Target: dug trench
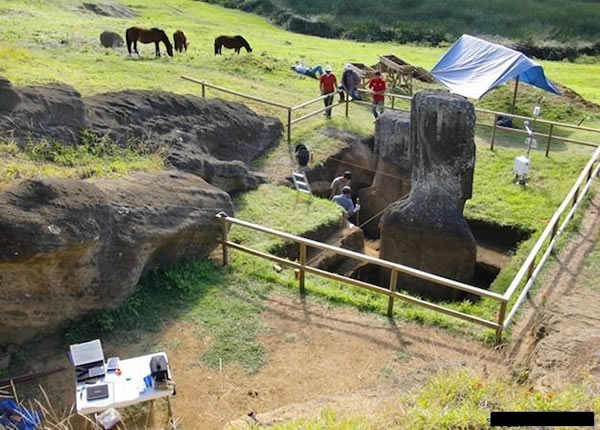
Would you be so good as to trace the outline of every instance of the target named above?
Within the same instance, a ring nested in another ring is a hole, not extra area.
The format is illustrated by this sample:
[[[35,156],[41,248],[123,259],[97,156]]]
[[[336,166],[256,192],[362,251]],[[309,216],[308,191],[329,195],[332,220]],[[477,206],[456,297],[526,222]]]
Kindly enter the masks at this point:
[[[384,172],[378,171],[380,166],[374,153],[374,137],[364,138],[355,135],[353,140],[344,132],[344,139],[347,145],[316,166],[309,166],[307,173],[313,194],[322,198],[328,198],[331,180],[348,170],[352,171],[353,200],[360,202],[362,214],[364,207],[369,215],[352,219],[352,224],[323,226],[306,234],[307,238],[379,258],[380,239],[379,220],[383,211],[393,200],[382,202],[381,193],[377,194],[366,192],[374,186],[376,174],[380,174],[390,181],[389,186],[399,183],[401,189],[394,192],[386,189],[385,194],[393,197],[399,195],[406,196],[410,190],[410,177],[400,169],[393,169],[387,164]],[[475,239],[477,248],[477,257],[472,285],[487,290],[503,268],[509,264],[520,243],[528,239],[535,232],[519,226],[498,224],[488,220],[465,218]],[[383,286],[381,268],[376,265],[308,247],[307,251],[308,263],[313,266],[366,282]],[[295,261],[298,257],[298,245],[294,243],[284,243],[271,250],[278,255]],[[479,296],[469,295],[469,299],[475,301]],[[378,208],[376,212],[371,206]]]

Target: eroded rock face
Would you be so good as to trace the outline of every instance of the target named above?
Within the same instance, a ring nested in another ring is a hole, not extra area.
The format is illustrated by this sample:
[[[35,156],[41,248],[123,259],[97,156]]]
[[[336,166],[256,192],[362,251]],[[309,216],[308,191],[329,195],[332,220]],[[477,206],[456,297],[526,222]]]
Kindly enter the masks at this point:
[[[396,262],[439,275],[468,283],[472,282],[476,257],[476,246],[474,238],[463,215],[465,201],[471,197],[475,154],[474,133],[475,117],[473,105],[462,97],[435,91],[423,91],[415,96],[412,101],[411,135],[409,157],[413,165],[412,186],[408,199],[393,203],[384,213],[381,220],[381,258]],[[437,300],[457,300],[465,296],[462,292],[411,277],[399,276],[398,287],[418,295]]]
[[[8,81],[0,81],[0,137],[11,138],[22,144],[28,139],[53,139],[62,144],[71,145],[81,142],[81,131],[86,130],[95,136],[106,136],[123,146],[134,144],[155,148],[159,147],[168,148],[169,154],[168,159],[174,167],[200,176],[208,182],[228,192],[243,190],[255,185],[256,179],[249,173],[248,164],[276,144],[281,136],[283,128],[281,122],[276,118],[260,116],[242,104],[158,91],[126,91],[100,94],[84,99],[73,87],[57,84],[51,84],[40,87],[12,87]]]
[[[0,239],[0,344],[21,343],[37,333],[53,329],[65,321],[91,311],[117,306],[132,293],[141,275],[148,270],[166,267],[188,258],[204,258],[216,247],[220,226],[214,215],[221,211],[233,214],[230,197],[195,175],[173,171],[154,174],[140,173],[118,180],[93,183],[72,179],[23,180],[10,186],[0,194]]]
[[[368,203],[361,206],[361,219],[367,221],[382,211],[390,204],[407,195],[410,191],[412,167],[408,154],[410,143],[410,113],[394,111],[389,111],[382,114],[376,122],[374,143],[374,153],[376,157],[376,163],[375,174],[371,186],[360,190],[359,196],[362,202]],[[379,215],[370,222],[364,226],[365,232],[371,237],[379,237]]]

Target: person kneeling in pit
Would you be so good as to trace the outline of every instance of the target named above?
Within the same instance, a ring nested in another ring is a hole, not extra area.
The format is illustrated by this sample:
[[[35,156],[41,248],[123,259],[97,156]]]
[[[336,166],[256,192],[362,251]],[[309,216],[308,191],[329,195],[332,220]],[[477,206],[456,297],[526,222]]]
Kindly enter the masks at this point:
[[[355,206],[352,200],[351,195],[352,190],[350,186],[344,186],[342,190],[342,194],[333,197],[332,201],[336,203],[344,208],[346,212],[346,218],[348,219],[357,213],[360,209],[360,205],[358,204]]]

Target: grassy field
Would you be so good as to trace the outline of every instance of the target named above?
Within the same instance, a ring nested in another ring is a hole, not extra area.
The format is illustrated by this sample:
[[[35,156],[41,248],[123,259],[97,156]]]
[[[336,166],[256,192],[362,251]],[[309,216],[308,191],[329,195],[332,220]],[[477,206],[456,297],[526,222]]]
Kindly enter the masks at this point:
[[[18,84],[42,83],[57,80],[73,85],[84,94],[128,88],[163,89],[183,93],[198,93],[199,89],[194,84],[177,79],[180,74],[188,74],[229,87],[288,103],[294,104],[319,94],[316,82],[309,79],[301,79],[288,69],[298,58],[310,64],[331,64],[338,72],[346,61],[357,61],[369,64],[376,63],[378,54],[394,53],[410,62],[430,68],[443,53],[444,49],[386,43],[356,43],[351,41],[326,39],[286,32],[258,16],[190,0],[167,0],[162,2],[130,0],[126,3],[141,15],[128,19],[101,17],[81,10],[75,0],[33,0],[25,3],[8,0],[0,1],[0,73]],[[153,46],[142,46],[143,60],[127,59],[125,47],[115,51],[103,49],[99,43],[99,34],[104,30],[112,30],[124,34],[126,28],[134,24],[163,27],[169,35],[176,29],[183,29],[191,43],[188,54],[156,59],[152,56]],[[600,102],[600,64],[582,64],[542,62],[549,77],[572,88],[587,98]],[[215,58],[213,54],[213,40],[218,34],[239,33],[247,37],[254,49],[251,55],[232,56],[230,52]]]
[[[422,31],[427,30],[458,37],[463,33],[497,35],[513,38],[528,38],[536,40],[553,39],[581,39],[595,41],[600,34],[596,21],[600,16],[600,11],[595,3],[582,0],[569,1],[568,5],[558,0],[535,0],[528,2],[528,12],[523,11],[521,4],[514,0],[503,0],[491,2],[481,2],[474,0],[378,0],[353,0],[324,2],[320,0],[276,0],[274,3],[283,5],[300,14],[332,17],[332,21],[342,24],[345,28],[364,27],[368,25],[385,25]]]

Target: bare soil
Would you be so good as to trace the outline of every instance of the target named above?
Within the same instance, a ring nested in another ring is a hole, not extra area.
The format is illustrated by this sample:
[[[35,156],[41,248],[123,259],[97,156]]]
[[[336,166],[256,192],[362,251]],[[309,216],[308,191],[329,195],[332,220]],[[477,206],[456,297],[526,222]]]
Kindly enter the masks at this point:
[[[228,423],[252,412],[256,415],[292,404],[304,403],[317,398],[324,405],[328,402],[340,406],[334,398],[365,389],[374,398],[373,392],[390,391],[399,394],[424,381],[427,376],[442,367],[454,366],[485,367],[489,369],[505,369],[501,353],[476,342],[453,336],[442,330],[424,327],[410,323],[396,323],[380,316],[360,312],[352,308],[329,307],[308,296],[304,301],[297,295],[271,297],[264,300],[263,322],[267,329],[259,340],[267,349],[267,364],[257,374],[249,375],[237,367],[225,367],[221,370],[208,368],[200,364],[199,357],[210,345],[210,339],[203,339],[196,334],[197,327],[189,321],[180,320],[156,333],[147,333],[133,345],[105,343],[105,354],[125,358],[153,351],[167,351],[177,387],[177,395],[172,402],[174,415],[182,419],[183,428],[219,429]],[[42,384],[54,398],[64,398],[66,408],[73,400],[73,376],[68,371],[43,379]],[[148,407],[140,413],[139,424],[149,421],[150,428],[160,428],[166,421],[166,408],[156,404],[151,414]],[[60,365],[69,366],[65,358],[44,361],[44,369]]]
[[[565,383],[572,383],[584,379],[600,392],[600,294],[583,286],[579,279],[587,256],[593,249],[600,233],[600,194],[597,193],[586,212],[579,229],[572,239],[558,254],[555,262],[544,276],[541,292],[536,294],[534,299],[529,299],[525,306],[525,312],[519,321],[514,331],[510,354],[514,363],[528,370],[530,379],[540,388],[560,389]]]

